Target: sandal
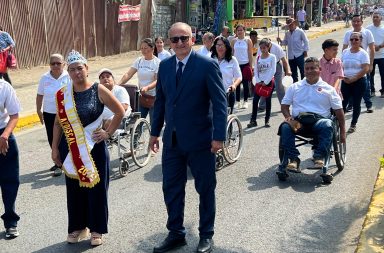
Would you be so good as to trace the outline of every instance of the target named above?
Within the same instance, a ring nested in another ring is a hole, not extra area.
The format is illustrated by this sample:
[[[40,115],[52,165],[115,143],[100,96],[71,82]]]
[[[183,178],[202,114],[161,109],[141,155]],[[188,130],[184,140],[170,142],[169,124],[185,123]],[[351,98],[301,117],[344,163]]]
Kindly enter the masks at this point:
[[[92,232],[91,235],[91,245],[94,246],[99,246],[103,244],[102,238],[102,234],[100,234],[96,232]]]
[[[68,234],[67,238],[67,242],[71,244],[80,242],[82,240],[89,237],[89,232],[88,228],[86,228],[82,230],[78,230]]]

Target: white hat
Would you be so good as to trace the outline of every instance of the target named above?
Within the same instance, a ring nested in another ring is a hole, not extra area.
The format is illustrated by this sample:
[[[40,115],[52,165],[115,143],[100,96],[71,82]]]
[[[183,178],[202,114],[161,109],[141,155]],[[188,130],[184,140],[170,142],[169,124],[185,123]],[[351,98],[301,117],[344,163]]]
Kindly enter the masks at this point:
[[[104,73],[108,73],[113,77],[114,77],[112,71],[111,70],[107,68],[105,68],[101,69],[98,73],[98,77],[100,80],[100,76]]]
[[[78,63],[87,64],[87,60],[78,52],[74,50],[73,50],[68,54],[67,58],[67,62],[68,66],[74,63]]]

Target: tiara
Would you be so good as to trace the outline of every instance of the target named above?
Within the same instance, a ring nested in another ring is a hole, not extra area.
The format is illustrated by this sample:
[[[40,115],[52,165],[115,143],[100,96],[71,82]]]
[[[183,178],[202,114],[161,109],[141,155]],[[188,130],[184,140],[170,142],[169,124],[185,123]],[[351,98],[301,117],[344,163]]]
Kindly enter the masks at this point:
[[[87,60],[78,52],[74,50],[73,50],[68,54],[67,59],[67,64],[69,65],[74,63],[78,63],[87,64]]]

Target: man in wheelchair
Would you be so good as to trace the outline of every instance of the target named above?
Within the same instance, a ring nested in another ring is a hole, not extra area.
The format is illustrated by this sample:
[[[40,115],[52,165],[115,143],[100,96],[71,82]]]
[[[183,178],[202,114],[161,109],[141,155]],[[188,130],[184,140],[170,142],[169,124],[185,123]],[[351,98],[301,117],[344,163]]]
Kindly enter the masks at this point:
[[[346,139],[345,126],[345,121],[341,98],[333,87],[325,82],[320,77],[321,70],[319,60],[313,57],[308,57],[305,62],[304,69],[305,79],[292,84],[287,90],[281,104],[281,110],[286,120],[279,126],[280,146],[284,152],[277,173],[279,177],[284,176],[288,176],[286,170],[293,172],[300,172],[299,165],[300,165],[299,152],[295,145],[295,135],[308,135],[317,139],[317,143],[314,147],[313,159],[314,163],[314,168],[323,168],[328,157],[332,143],[334,131],[333,122],[331,119],[331,112],[332,110],[339,123],[340,129],[340,141],[344,144]],[[292,106],[292,115],[290,112],[290,106]]]
[[[125,111],[125,114],[122,122],[119,128],[124,128],[123,124],[124,120],[125,119],[129,116],[131,112],[130,99],[129,95],[126,89],[123,87],[116,85],[112,71],[106,68],[104,68],[99,71],[99,82],[112,92],[113,94],[122,105]],[[102,115],[104,120],[103,121],[103,127],[104,129],[108,128],[109,125],[114,115],[107,107],[104,107],[104,110]]]

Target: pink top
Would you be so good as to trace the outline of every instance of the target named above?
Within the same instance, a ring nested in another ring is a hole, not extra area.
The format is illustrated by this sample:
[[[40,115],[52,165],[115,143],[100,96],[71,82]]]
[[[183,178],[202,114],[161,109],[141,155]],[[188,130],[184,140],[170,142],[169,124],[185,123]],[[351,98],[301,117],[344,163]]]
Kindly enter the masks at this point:
[[[320,59],[320,63],[321,71],[320,76],[323,80],[324,81],[333,86],[337,79],[339,79],[343,78],[344,74],[341,60],[337,58],[334,58],[329,61],[323,57]]]

